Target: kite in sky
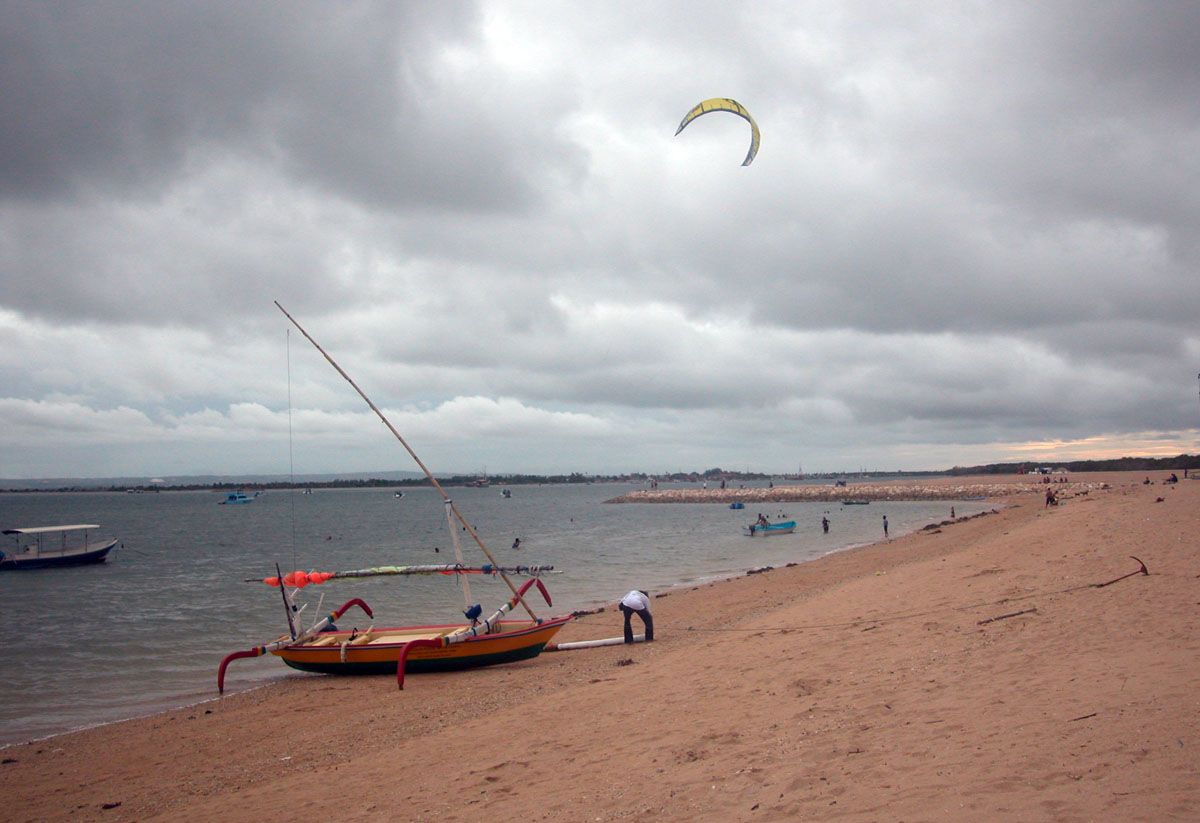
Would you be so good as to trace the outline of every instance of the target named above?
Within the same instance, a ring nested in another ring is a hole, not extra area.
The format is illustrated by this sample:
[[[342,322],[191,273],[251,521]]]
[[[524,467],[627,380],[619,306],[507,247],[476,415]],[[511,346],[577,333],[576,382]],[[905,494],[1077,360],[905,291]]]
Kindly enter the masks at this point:
[[[758,151],[760,142],[760,133],[757,124],[746,108],[736,101],[728,98],[710,98],[701,102],[691,109],[683,119],[676,132],[676,136],[694,120],[704,114],[715,111],[726,111],[737,115],[748,121],[751,127],[751,141],[748,153],[742,165],[747,167],[753,161]]]

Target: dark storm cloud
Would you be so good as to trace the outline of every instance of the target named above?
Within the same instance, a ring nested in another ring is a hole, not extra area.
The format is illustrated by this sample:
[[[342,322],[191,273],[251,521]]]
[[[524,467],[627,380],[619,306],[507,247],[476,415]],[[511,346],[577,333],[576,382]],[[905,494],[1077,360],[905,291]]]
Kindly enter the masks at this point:
[[[566,157],[531,125],[516,134],[499,129],[494,100],[478,96],[438,68],[444,51],[477,41],[479,22],[474,4],[364,3],[18,3],[6,4],[0,12],[0,73],[6,78],[0,97],[0,198],[38,201],[94,189],[128,197],[155,197],[191,165],[228,153],[252,157],[312,186],[360,202],[391,208],[429,203],[469,209],[521,206],[534,196],[515,149],[519,142],[551,162]]]
[[[520,470],[778,464],[794,450],[814,469],[891,456],[908,467],[1001,459],[1060,439],[1174,446],[1195,405],[1197,285],[1200,158],[1200,64],[1192,38],[1200,7],[1158,4],[587,4],[558,3],[112,4],[6,4],[0,14],[0,334],[0,423],[13,423],[5,447],[32,466],[55,452],[56,429],[70,427],[74,444],[142,441],[147,461],[173,450],[210,460],[214,444],[270,440],[285,429],[282,324],[270,302],[279,298],[390,408],[447,454],[487,448],[488,462]],[[349,431],[375,428],[323,363],[293,350],[297,397],[332,469],[350,468]],[[715,114],[672,136],[687,107],[713,94],[739,98],[760,120],[764,144],[753,166],[742,169],[747,124]],[[378,451],[355,440],[358,458],[369,462]]]

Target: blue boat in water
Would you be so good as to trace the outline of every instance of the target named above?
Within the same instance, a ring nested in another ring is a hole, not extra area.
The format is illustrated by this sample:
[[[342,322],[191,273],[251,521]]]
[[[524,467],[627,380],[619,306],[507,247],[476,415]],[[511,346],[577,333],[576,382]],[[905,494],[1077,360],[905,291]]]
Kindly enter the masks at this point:
[[[745,508],[744,503],[740,502],[734,502],[729,505],[730,509],[736,510],[740,510]]]
[[[221,505],[232,504],[247,504],[253,502],[262,492],[255,492],[253,496],[249,496],[243,491],[228,492],[226,499],[220,502]]]
[[[88,530],[97,530],[101,526],[88,524],[6,529],[1,533],[14,537],[13,551],[0,551],[0,571],[11,570],[38,569],[99,563],[104,561],[117,542],[116,538],[88,543],[87,534]],[[72,545],[68,538],[69,532],[84,532],[80,545]],[[61,536],[56,539],[50,536],[56,534]]]
[[[752,537],[777,535],[794,533],[797,523],[793,520],[788,520],[765,524],[761,522],[753,524],[743,529],[747,535]]]

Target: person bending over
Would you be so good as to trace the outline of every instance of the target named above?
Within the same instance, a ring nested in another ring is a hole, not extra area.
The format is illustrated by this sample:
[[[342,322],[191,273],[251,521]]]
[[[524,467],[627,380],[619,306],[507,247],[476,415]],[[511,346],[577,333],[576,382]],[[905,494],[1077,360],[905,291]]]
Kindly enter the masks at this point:
[[[634,643],[631,619],[633,614],[637,614],[641,619],[645,627],[645,639],[647,643],[653,641],[654,637],[653,619],[650,610],[650,605],[648,593],[641,590],[632,590],[620,602],[619,607],[624,616],[624,640],[626,644]]]

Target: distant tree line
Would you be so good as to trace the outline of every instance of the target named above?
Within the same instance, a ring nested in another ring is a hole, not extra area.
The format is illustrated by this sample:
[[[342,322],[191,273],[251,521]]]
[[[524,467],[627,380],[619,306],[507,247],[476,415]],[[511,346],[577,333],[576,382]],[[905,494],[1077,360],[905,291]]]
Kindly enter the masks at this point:
[[[1104,460],[1055,461],[1008,463],[998,463],[967,467],[954,467],[948,472],[952,475],[1001,474],[1028,473],[1042,468],[1063,469],[1072,472],[1129,471],[1154,471],[1191,469],[1200,469],[1200,455],[1181,454],[1173,457],[1126,457]]]
[[[939,471],[851,472],[833,472],[806,474],[806,478],[843,478],[884,475],[897,477],[1028,473],[1043,468],[1064,469],[1070,472],[1101,471],[1171,471],[1200,469],[1200,455],[1182,454],[1174,457],[1125,457],[1107,460],[1052,461],[997,463],[965,467],[961,466]],[[572,473],[551,475],[509,474],[481,476],[461,474],[437,478],[440,484],[449,487],[464,487],[486,485],[546,485],[624,482],[711,482],[764,481],[776,478],[799,479],[799,475],[784,475],[722,469],[716,466],[700,472],[647,473],[638,472],[615,475]],[[255,482],[241,481],[172,484],[89,486],[66,486],[55,488],[17,488],[0,490],[13,493],[44,492],[120,492],[153,493],[165,490],[180,491],[286,490],[292,488],[334,489],[424,487],[429,481],[420,477],[400,479],[358,478],[292,482],[288,481]]]

